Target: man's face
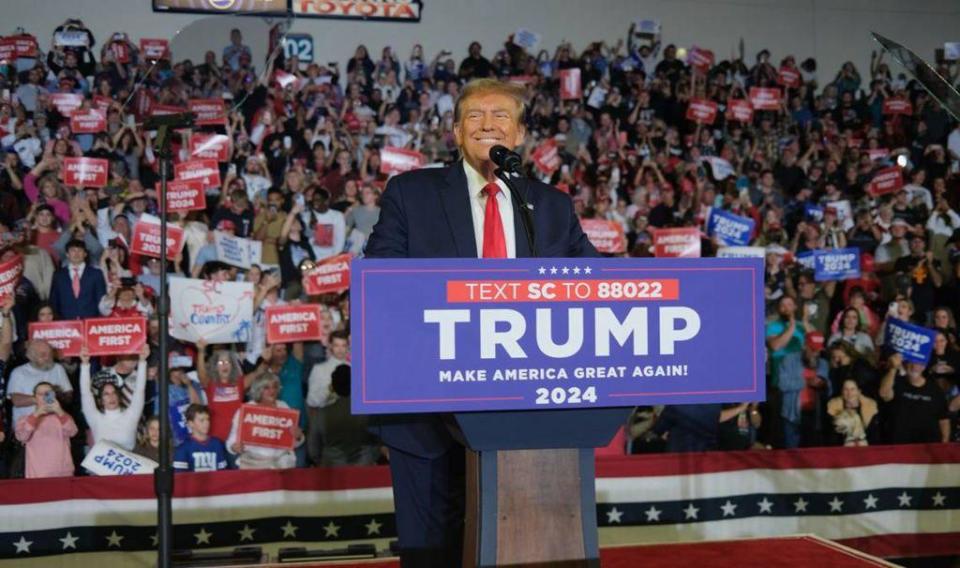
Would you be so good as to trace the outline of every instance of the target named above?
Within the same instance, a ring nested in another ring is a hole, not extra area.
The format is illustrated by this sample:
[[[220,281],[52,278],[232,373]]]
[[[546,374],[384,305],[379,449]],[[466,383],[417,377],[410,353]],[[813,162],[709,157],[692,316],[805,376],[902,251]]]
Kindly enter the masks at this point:
[[[341,338],[336,338],[331,341],[330,347],[331,355],[336,358],[344,361],[349,353],[349,345],[347,341]]]
[[[268,206],[276,208],[278,210],[282,207],[283,203],[283,195],[276,193],[271,193],[267,195]]]
[[[39,343],[33,347],[29,356],[29,360],[34,367],[43,370],[49,370],[53,365],[53,355],[51,347],[44,343]]]
[[[68,259],[70,263],[74,265],[78,265],[84,262],[86,258],[87,254],[84,248],[77,247],[71,247],[67,252]]]
[[[210,429],[210,418],[209,414],[203,413],[197,413],[194,417],[188,424],[191,430],[194,434],[198,434],[202,436],[208,436]]]
[[[283,363],[286,361],[288,353],[286,344],[275,344],[271,347],[272,361],[274,362]]]
[[[925,248],[925,240],[920,237],[913,237],[910,241],[910,245],[911,253],[916,256],[920,256],[924,254]]]
[[[312,201],[312,205],[315,210],[321,213],[327,212],[328,206],[328,197],[324,193],[320,192],[316,192],[313,196]]]
[[[783,298],[778,305],[778,313],[783,319],[787,319],[795,314],[797,308],[796,304],[792,298]]]
[[[491,148],[496,145],[502,145],[512,149],[520,145],[524,137],[524,128],[519,122],[518,109],[516,104],[509,96],[498,93],[480,93],[461,102],[461,114],[459,122],[453,126],[455,139],[468,163],[476,169],[482,172],[482,164],[490,162],[489,153]]]

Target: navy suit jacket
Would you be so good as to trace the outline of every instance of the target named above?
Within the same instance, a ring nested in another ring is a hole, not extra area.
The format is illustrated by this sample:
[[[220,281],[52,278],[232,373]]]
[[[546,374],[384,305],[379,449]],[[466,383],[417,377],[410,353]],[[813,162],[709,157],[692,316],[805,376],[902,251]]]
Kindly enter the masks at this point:
[[[68,265],[58,268],[54,274],[50,292],[50,302],[56,314],[59,319],[70,320],[100,317],[99,302],[106,293],[106,287],[102,271],[87,263],[81,276],[80,283],[80,298],[74,298],[72,283],[72,275]]]
[[[391,178],[382,197],[380,215],[365,249],[365,257],[373,258],[477,258],[477,247],[463,162],[458,162],[447,168],[426,168],[405,173]],[[599,255],[582,230],[569,196],[553,187],[534,180],[518,179],[514,183],[532,208],[535,242],[539,257],[591,257]],[[387,445],[421,457],[435,457],[443,454],[453,442],[440,414],[384,416],[374,421],[374,430]],[[513,204],[517,258],[532,256],[526,238],[519,209]]]

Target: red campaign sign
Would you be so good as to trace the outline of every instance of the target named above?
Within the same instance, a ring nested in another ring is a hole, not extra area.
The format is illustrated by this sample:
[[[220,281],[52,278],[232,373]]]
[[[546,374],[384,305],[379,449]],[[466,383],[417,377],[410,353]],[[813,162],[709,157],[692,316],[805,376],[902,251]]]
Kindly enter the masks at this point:
[[[24,35],[10,36],[8,39],[12,40],[14,44],[17,57],[31,58],[36,57],[38,50],[38,44],[36,38],[31,35],[23,34]]]
[[[167,192],[166,197],[168,210],[173,211],[183,211],[202,210],[206,209],[206,199],[203,184],[197,180],[181,181],[183,180],[170,180],[167,185]],[[156,187],[157,194],[161,194],[159,182]]]
[[[598,252],[615,254],[626,252],[626,240],[623,228],[618,222],[599,219],[580,219],[581,227]]]
[[[578,68],[559,70],[560,90],[560,96],[561,100],[565,100],[578,99],[582,98],[582,93],[581,70]]]
[[[169,41],[165,39],[150,39],[142,38],[140,41],[140,50],[146,60],[156,60],[170,56],[169,55]]]
[[[781,92],[779,88],[750,87],[749,92],[749,99],[752,106],[755,110],[777,110],[780,108]]]
[[[11,63],[16,60],[17,56],[16,51],[16,43],[15,38],[0,38],[0,63]]]
[[[249,403],[240,407],[238,440],[245,445],[258,446],[282,449],[293,449],[295,442],[293,429],[299,422],[299,411],[294,409],[263,406]]]
[[[268,307],[265,312],[267,323],[267,331],[266,340],[268,344],[297,342],[302,341],[321,341],[323,337],[323,328],[321,316],[322,307],[317,304],[299,304]]]
[[[125,64],[130,62],[130,52],[129,47],[126,42],[119,41],[111,43],[111,49],[117,62]]]
[[[554,171],[560,167],[561,162],[556,141],[552,138],[546,140],[535,149],[532,154],[532,159],[536,168],[543,173],[547,175],[552,175]]]
[[[220,173],[218,164],[216,160],[211,160],[204,159],[200,160],[192,160],[179,163],[174,165],[175,178],[182,181],[199,180],[202,184],[204,189],[215,188],[219,188],[221,184]]]
[[[218,162],[229,162],[231,150],[229,137],[223,134],[212,134],[196,133],[190,136],[189,145],[189,154],[192,159],[214,160]]]
[[[420,168],[426,163],[426,159],[424,155],[417,151],[394,147],[383,147],[380,152],[381,161],[380,172],[389,175],[414,170]]]
[[[684,228],[662,229],[655,230],[653,234],[655,256],[661,258],[671,257],[692,258],[697,258],[701,256],[701,245],[700,230],[695,227],[686,227]]]
[[[110,108],[114,102],[110,97],[99,95],[93,96],[93,105],[96,109],[106,113]]]
[[[350,262],[351,256],[348,252],[327,258],[321,261],[311,270],[303,276],[303,286],[308,295],[316,295],[341,292],[348,289],[350,285]]]
[[[731,99],[727,101],[727,108],[726,115],[729,120],[745,123],[751,122],[753,113],[753,108],[748,99]]]
[[[779,83],[789,88],[796,88],[800,86],[801,82],[801,75],[798,70],[788,67],[780,67],[778,74]]]
[[[689,49],[687,56],[687,63],[702,73],[706,73],[713,65],[715,61],[715,56],[713,51],[694,46]]]
[[[28,336],[30,340],[43,340],[59,351],[60,356],[69,357],[80,356],[84,340],[84,322],[79,320],[66,320],[41,323],[37,322],[30,323],[28,329]]]
[[[139,353],[146,341],[146,319],[142,317],[104,317],[84,320],[84,336],[86,337],[87,349],[90,356],[117,355]]]
[[[889,149],[883,148],[875,148],[871,149],[867,149],[866,152],[868,156],[871,161],[881,160],[889,157],[890,153]]]
[[[188,110],[196,114],[195,124],[200,126],[211,125],[226,125],[226,112],[223,98],[219,99],[190,99],[188,102]]]
[[[908,99],[896,98],[884,100],[882,112],[885,115],[900,115],[911,116],[913,111],[912,105]]]
[[[82,95],[77,93],[66,93],[58,92],[49,94],[49,99],[52,105],[57,108],[58,112],[63,115],[69,117],[78,109],[82,106],[84,100]]]
[[[150,116],[161,116],[179,114],[187,113],[187,109],[183,107],[172,105],[167,105],[158,104],[150,106]]]
[[[689,102],[686,114],[686,119],[703,124],[712,125],[715,121],[718,109],[718,104],[710,100],[700,99],[694,99]]]
[[[901,189],[904,185],[901,168],[895,166],[891,166],[880,170],[874,175],[867,187],[867,192],[874,197],[895,192]]]
[[[131,241],[131,253],[157,258],[160,258],[160,224],[156,222],[148,222],[141,219],[135,224]],[[168,223],[167,232],[167,260],[173,260],[179,255],[184,243],[184,233],[182,228]]]
[[[5,298],[9,296],[13,296],[23,271],[23,258],[18,254],[12,258],[0,264],[0,298]]]
[[[85,133],[89,134],[101,132],[106,129],[106,117],[103,111],[96,109],[91,109],[81,112],[75,112],[70,118],[70,130],[75,134]]]
[[[68,157],[63,159],[62,174],[64,184],[68,186],[85,187],[105,187],[108,179],[109,163],[107,159],[81,157],[79,158]]]

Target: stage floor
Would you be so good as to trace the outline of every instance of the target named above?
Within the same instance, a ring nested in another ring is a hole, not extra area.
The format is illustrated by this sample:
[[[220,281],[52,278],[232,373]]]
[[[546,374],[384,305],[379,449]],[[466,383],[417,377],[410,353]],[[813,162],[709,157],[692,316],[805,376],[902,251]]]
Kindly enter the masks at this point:
[[[704,568],[780,567],[784,568],[817,566],[827,568],[895,567],[896,565],[813,535],[798,535],[775,538],[737,539],[739,540],[612,547],[601,549],[601,567],[606,568],[633,568],[639,566],[646,568],[665,568],[698,566]],[[375,560],[314,563],[289,563],[268,565],[272,567],[311,567],[400,568],[397,559],[377,559]]]

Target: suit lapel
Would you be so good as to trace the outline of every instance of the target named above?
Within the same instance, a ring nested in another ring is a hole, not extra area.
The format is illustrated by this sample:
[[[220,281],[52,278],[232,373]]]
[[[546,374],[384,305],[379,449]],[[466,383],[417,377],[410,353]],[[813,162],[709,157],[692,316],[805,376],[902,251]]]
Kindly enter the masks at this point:
[[[529,247],[523,222],[523,212],[518,203],[514,207],[514,227],[516,246],[516,258],[526,258],[532,256],[532,252]],[[514,178],[513,183],[529,205],[533,208],[531,212],[534,225],[534,243],[536,246],[536,227],[537,205],[535,202],[535,192],[529,191],[529,180],[525,178]]]
[[[458,162],[449,168],[445,180],[445,185],[440,188],[440,198],[458,257],[477,258],[477,250],[466,177],[462,163]]]

